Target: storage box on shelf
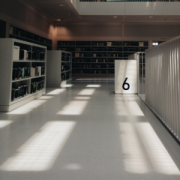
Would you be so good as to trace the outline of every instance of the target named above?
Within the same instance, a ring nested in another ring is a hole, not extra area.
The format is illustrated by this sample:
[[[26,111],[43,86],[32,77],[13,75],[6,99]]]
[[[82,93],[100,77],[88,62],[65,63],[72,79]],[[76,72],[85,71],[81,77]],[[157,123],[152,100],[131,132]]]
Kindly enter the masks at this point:
[[[47,51],[47,87],[60,87],[61,84],[65,84],[71,82],[72,78],[72,53],[66,51],[58,50],[53,50],[51,51]]]
[[[0,39],[0,71],[2,75],[0,77],[0,82],[1,86],[0,91],[0,111],[10,111],[23,105],[45,94],[46,72],[46,57],[47,47],[32,43],[20,40],[9,38],[4,39]],[[31,83],[34,83],[34,91],[32,92]]]
[[[60,50],[67,50],[71,52],[72,52],[72,61],[73,75],[76,76],[83,74],[89,76],[87,75],[102,76],[114,76],[114,66],[110,67],[110,65],[114,64],[114,60],[117,59],[121,60],[128,59],[128,56],[132,54],[137,52],[142,51],[142,52],[148,49],[148,42],[146,41],[58,41],[58,45],[57,49]],[[98,66],[99,68],[98,70],[94,70],[94,66],[93,65],[95,62]],[[101,66],[103,62],[107,66]]]

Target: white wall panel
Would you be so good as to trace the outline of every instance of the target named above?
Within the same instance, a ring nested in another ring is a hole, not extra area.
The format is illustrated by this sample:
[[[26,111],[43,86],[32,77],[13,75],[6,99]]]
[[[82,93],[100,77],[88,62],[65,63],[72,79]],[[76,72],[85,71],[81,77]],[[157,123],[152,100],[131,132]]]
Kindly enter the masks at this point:
[[[146,95],[146,102],[161,120],[164,124],[173,134],[177,138],[179,142],[180,140],[180,101],[180,46],[180,36],[171,40],[156,47],[150,49],[146,51],[146,87],[145,91]]]

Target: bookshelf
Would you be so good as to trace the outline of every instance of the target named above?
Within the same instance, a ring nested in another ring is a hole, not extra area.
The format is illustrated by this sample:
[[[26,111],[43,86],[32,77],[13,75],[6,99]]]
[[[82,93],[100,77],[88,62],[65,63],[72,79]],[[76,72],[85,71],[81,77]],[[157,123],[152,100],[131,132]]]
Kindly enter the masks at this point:
[[[0,74],[1,72],[0,81],[1,86],[0,91],[0,111],[10,111],[19,107],[45,94],[46,74],[46,59],[47,47],[32,43],[24,41],[11,38],[1,38],[0,41]]]
[[[12,25],[10,25],[9,30],[9,38],[13,38],[23,40],[25,41],[34,43],[48,47],[47,48],[47,50],[51,50],[52,48],[52,40],[48,39],[38,35],[25,30],[14,26]]]
[[[72,55],[70,52],[58,50],[51,50],[47,51],[47,87],[59,87],[64,84],[71,82],[72,78]]]
[[[74,77],[83,75],[84,76],[114,76],[114,60],[124,60],[128,59],[128,56],[137,52],[144,52],[147,48],[148,50],[148,41],[58,41],[57,45],[57,49],[59,50],[68,51],[72,53],[72,73]]]

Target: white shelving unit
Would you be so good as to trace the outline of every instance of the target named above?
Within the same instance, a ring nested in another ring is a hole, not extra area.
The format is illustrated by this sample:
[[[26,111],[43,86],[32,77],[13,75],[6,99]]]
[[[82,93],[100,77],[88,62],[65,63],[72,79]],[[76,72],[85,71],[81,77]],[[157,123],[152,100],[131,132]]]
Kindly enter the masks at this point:
[[[70,83],[72,79],[72,53],[66,51],[56,50],[51,50],[47,51],[47,87],[59,87],[64,84]]]
[[[10,111],[19,107],[45,94],[46,76],[46,65],[47,47],[24,41],[10,38],[4,38],[0,40],[0,88],[0,111]],[[30,76],[26,78],[16,79],[13,80],[13,68],[17,68],[18,67],[27,67],[29,68]],[[14,59],[14,46],[19,46],[21,50],[22,49],[27,50],[31,53],[28,59],[26,60],[19,60],[19,58]],[[27,94],[14,99],[12,99],[12,89],[23,85],[27,85]],[[39,76],[31,76],[31,67],[35,67],[38,66],[44,67],[44,74],[43,74]],[[33,57],[32,52],[38,51],[44,53],[44,58],[41,60],[34,60]],[[32,94],[31,88],[31,84],[36,82],[40,82],[40,80],[42,85],[41,88],[35,88],[34,92]]]

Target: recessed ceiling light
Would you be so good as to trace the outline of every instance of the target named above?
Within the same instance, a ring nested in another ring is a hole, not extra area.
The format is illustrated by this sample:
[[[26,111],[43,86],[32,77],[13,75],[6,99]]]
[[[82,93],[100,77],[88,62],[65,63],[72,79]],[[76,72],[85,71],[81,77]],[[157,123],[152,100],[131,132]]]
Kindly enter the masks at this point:
[[[66,6],[64,4],[60,4],[61,7]]]
[[[61,19],[57,19],[57,21],[61,21]]]

